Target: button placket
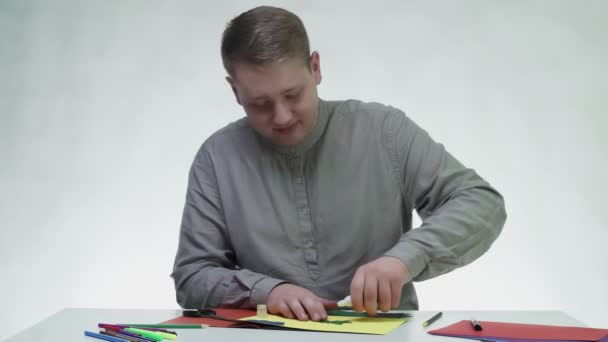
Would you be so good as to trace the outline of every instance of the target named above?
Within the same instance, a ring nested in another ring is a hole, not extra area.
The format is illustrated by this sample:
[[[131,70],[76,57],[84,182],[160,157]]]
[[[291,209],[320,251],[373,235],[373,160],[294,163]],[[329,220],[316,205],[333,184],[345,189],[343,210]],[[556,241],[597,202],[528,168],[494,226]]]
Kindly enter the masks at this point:
[[[318,264],[317,252],[312,231],[312,223],[310,215],[310,211],[303,169],[303,165],[300,159],[296,157],[291,162],[293,166],[294,174],[293,178],[296,197],[296,204],[298,223],[302,233],[304,252],[304,258],[308,268],[311,279],[316,280],[320,277],[320,268]]]

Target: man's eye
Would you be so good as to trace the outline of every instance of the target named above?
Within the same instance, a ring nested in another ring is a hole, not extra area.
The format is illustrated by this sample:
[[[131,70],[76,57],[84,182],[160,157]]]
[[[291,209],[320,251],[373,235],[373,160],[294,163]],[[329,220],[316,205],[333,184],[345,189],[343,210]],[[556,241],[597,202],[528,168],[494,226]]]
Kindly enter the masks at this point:
[[[287,99],[292,100],[296,99],[300,96],[300,92],[296,93],[288,94],[286,96]]]
[[[270,108],[270,102],[266,101],[264,102],[255,102],[251,104],[251,106],[258,110],[265,110],[269,108]]]

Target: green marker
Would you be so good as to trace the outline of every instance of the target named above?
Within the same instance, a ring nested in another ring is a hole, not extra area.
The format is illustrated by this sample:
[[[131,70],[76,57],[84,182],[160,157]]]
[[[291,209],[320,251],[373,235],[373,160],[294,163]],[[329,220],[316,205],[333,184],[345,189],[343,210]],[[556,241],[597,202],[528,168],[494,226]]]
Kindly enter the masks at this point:
[[[141,329],[133,328],[125,328],[124,330],[128,332],[134,333],[144,337],[150,339],[157,341],[161,341],[163,340],[163,336],[159,333]]]
[[[165,339],[171,340],[175,340],[177,337],[177,335],[169,333],[158,331],[150,331],[152,332],[159,335]]]
[[[381,318],[404,318],[411,317],[411,314],[407,313],[395,312],[380,312],[375,316],[370,316],[365,312],[358,312],[347,310],[341,310],[327,310],[327,314],[332,316],[353,317],[358,317]]]

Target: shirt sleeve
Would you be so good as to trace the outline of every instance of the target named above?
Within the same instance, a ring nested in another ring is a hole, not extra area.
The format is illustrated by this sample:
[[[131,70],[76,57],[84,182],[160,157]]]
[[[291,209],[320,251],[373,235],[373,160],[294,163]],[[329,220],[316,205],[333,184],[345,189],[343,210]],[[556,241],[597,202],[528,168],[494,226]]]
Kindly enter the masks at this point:
[[[385,254],[399,259],[406,263],[412,281],[420,281],[435,277],[470,263],[486,252],[500,233],[506,219],[506,213],[503,197],[473,170],[465,167],[422,129],[400,111],[395,109],[386,118],[383,126],[385,143],[388,149],[396,175],[399,180],[406,206],[410,210],[415,209],[423,221],[421,226],[404,233],[397,244]]]
[[[182,308],[232,307],[239,308],[251,308],[258,304],[265,303],[271,290],[284,281],[259,274],[247,269],[240,269],[235,262],[235,254],[231,246],[225,225],[216,176],[211,158],[204,145],[198,153],[190,169],[188,185],[179,238],[179,243],[172,274],[175,284],[177,301]]]

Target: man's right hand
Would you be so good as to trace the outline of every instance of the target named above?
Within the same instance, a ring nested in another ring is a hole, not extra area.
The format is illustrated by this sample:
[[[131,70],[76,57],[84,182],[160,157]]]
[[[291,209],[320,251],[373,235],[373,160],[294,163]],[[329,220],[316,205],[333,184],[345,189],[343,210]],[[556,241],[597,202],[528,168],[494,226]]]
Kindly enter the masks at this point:
[[[270,293],[267,300],[267,306],[269,313],[276,314],[280,314],[291,319],[295,318],[304,321],[308,320],[319,321],[327,319],[327,314],[326,310],[337,309],[337,302],[321,298],[310,291],[304,288],[288,283],[283,283],[273,288]]]

